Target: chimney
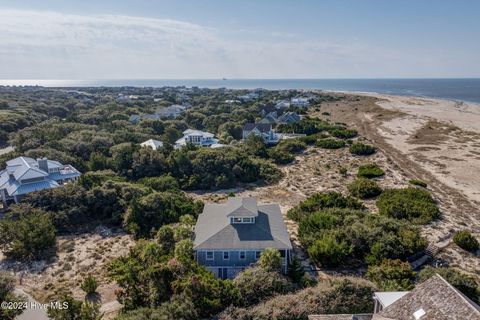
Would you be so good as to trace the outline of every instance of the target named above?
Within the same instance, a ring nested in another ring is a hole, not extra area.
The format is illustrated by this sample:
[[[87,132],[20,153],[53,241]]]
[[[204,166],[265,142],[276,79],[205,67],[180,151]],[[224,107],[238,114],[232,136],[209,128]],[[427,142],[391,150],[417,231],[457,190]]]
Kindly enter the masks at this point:
[[[42,158],[37,160],[38,161],[38,165],[39,169],[40,169],[46,172],[47,173],[49,172],[48,167],[48,162],[47,158]]]

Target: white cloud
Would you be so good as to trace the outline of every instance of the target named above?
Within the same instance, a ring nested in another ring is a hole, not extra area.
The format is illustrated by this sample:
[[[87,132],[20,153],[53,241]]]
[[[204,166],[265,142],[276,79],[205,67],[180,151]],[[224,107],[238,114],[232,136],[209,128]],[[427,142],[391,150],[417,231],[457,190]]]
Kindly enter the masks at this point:
[[[418,66],[423,60],[414,55],[404,55],[398,52],[365,44],[357,40],[349,43],[336,43],[314,39],[310,41],[296,39],[293,34],[273,32],[263,41],[244,38],[233,40],[228,38],[218,30],[195,24],[180,21],[118,15],[76,15],[45,11],[0,10],[0,78],[99,79],[124,78],[188,78],[251,77],[264,78],[287,77],[368,77],[391,75],[402,76],[402,65]],[[427,63],[433,70],[438,64]]]

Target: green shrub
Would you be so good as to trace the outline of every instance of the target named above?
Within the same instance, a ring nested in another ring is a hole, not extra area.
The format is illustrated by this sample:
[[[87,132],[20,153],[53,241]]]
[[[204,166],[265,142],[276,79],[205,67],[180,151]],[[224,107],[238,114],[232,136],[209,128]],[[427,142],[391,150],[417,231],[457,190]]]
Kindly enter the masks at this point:
[[[411,179],[413,180],[409,180],[409,183],[413,185],[419,186],[425,188],[427,187],[427,183],[426,183],[423,181],[419,179]]]
[[[342,140],[335,139],[331,138],[324,138],[326,139],[321,139],[316,142],[316,146],[326,149],[339,149],[345,147],[345,142]]]
[[[359,166],[357,175],[358,177],[371,178],[379,177],[384,175],[385,173],[378,165],[374,163],[369,163],[371,164],[367,164]]]
[[[319,282],[316,286],[307,288],[290,294],[282,295],[278,295],[270,299],[249,308],[229,308],[220,315],[219,320],[285,320],[289,319],[302,320],[307,320],[309,314],[335,314],[370,313],[373,308],[373,301],[372,297],[375,287],[371,282],[357,278],[336,278],[331,281],[325,281]]]
[[[260,267],[268,271],[280,271],[281,269],[282,260],[280,252],[276,249],[272,248],[268,248],[262,251],[259,261],[258,262],[258,263]]]
[[[476,252],[479,248],[479,243],[477,239],[467,230],[463,230],[463,231],[458,232],[454,235],[453,240],[458,246],[467,251],[474,252]]]
[[[291,220],[299,221],[303,218],[314,212],[322,209],[331,208],[338,208],[361,209],[365,209],[362,203],[356,199],[350,196],[345,196],[340,193],[336,192],[327,192],[325,193],[316,193],[309,197],[298,205],[288,211],[287,215]]]
[[[26,205],[16,205],[10,207],[10,211],[6,218],[0,219],[0,248],[7,257],[18,259],[30,259],[45,258],[45,253],[54,253],[55,243],[55,236],[56,230],[49,215],[44,211],[40,209],[36,209]]]
[[[307,145],[314,145],[317,140],[318,139],[316,135],[309,135],[302,137],[298,138],[298,139]]]
[[[94,294],[96,292],[98,285],[97,281],[96,280],[92,275],[88,275],[84,280],[81,285],[81,289],[88,295]]]
[[[404,262],[398,259],[393,260],[389,259],[385,259],[378,265],[368,267],[367,277],[384,291],[404,291],[413,289],[414,285],[413,281],[415,277],[415,273],[412,269],[411,265],[407,262]]]
[[[273,148],[268,150],[268,154],[269,158],[273,160],[275,163],[280,165],[285,164],[291,163],[295,158],[295,156],[287,152],[280,150],[275,149],[277,148]]]
[[[278,150],[290,153],[299,153],[303,151],[306,147],[305,143],[297,139],[290,139],[286,140],[282,140],[276,147]]]
[[[354,154],[355,155],[359,155],[366,156],[375,153],[376,149],[374,146],[362,143],[363,142],[354,142],[349,148],[350,153]]]
[[[357,131],[352,129],[341,129],[337,128],[339,129],[334,129],[330,131],[331,135],[337,138],[344,139],[348,139],[353,138],[357,136]]]
[[[242,299],[242,306],[248,306],[253,305],[269,297],[279,294],[284,294],[293,290],[294,286],[288,279],[280,273],[275,271],[269,271],[259,267],[254,267],[252,268],[248,268],[238,274],[233,281],[233,282],[240,292]]]
[[[176,179],[169,175],[163,175],[165,176],[143,178],[139,180],[139,183],[141,183],[151,188],[156,191],[162,192],[165,191],[173,190],[177,190],[179,189],[179,185]]]
[[[337,266],[342,263],[345,259],[352,251],[352,247],[343,241],[339,242],[331,235],[325,235],[320,239],[316,240],[308,249],[309,255],[313,262],[326,266],[333,267]]]
[[[415,223],[424,224],[429,222],[439,217],[440,213],[439,209],[428,191],[422,189],[412,188],[405,188],[401,189],[393,189],[385,190],[378,199],[376,204],[380,214],[392,217],[398,219],[407,219]]]
[[[359,178],[348,185],[348,190],[352,196],[363,199],[373,198],[381,194],[382,190],[375,181],[370,180],[365,178]]]

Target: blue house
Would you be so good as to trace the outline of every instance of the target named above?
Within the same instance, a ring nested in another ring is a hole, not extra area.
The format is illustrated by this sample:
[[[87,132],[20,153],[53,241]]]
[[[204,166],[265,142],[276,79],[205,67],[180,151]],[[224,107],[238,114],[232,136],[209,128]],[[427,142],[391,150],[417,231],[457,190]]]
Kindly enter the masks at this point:
[[[70,165],[63,165],[57,161],[49,160],[45,158],[36,160],[28,157],[20,157],[7,161],[7,167],[0,171],[0,197],[5,207],[9,201],[17,203],[24,195],[32,192],[47,189],[55,188],[69,181],[77,180],[81,173]]]
[[[282,270],[286,273],[291,254],[292,247],[279,205],[275,204],[257,204],[256,198],[250,197],[244,198],[237,197],[229,198],[225,204],[206,204],[196,223],[194,244],[195,258],[199,264],[203,265],[216,276],[220,278],[232,278],[239,272],[257,262],[263,250],[267,248],[274,248],[280,251],[282,258]]]

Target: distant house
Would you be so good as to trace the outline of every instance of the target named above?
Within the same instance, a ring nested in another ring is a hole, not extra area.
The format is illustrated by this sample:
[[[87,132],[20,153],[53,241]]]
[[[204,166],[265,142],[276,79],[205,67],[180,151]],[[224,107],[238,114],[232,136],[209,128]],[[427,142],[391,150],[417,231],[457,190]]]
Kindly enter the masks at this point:
[[[277,120],[278,116],[276,110],[265,115],[259,122],[260,123],[269,124],[273,124],[277,123]]]
[[[470,319],[480,320],[480,306],[473,302],[439,275],[436,274],[424,282],[417,285],[412,291],[394,292],[375,292],[374,297],[374,307],[373,314],[365,315],[344,314],[342,315],[310,315],[308,320],[341,320],[345,319],[378,320],[408,320],[412,319],[416,320],[439,319]]]
[[[276,123],[279,124],[289,124],[298,122],[302,119],[301,118],[297,113],[293,112],[285,112],[279,117],[277,119]]]
[[[145,141],[140,144],[143,147],[149,147],[153,149],[154,150],[156,150],[162,147],[163,147],[163,142],[158,140],[150,139],[146,141]]]
[[[183,132],[184,136],[175,142],[175,148],[180,148],[190,143],[196,146],[211,147],[218,147],[218,139],[214,138],[214,134],[208,132],[204,132],[199,130],[188,129]]]
[[[156,114],[160,116],[160,118],[175,118],[177,117],[183,112],[187,109],[187,107],[182,105],[173,105],[168,107],[162,108],[157,110]]]
[[[291,105],[299,107],[308,107],[310,102],[310,98],[304,97],[300,97],[298,98],[292,98],[291,101]]]
[[[275,104],[275,108],[279,109],[283,109],[291,107],[290,106],[290,102],[286,100],[283,100],[279,101]]]
[[[136,124],[142,120],[150,119],[153,120],[160,120],[161,118],[162,117],[158,114],[143,114],[141,115],[131,115],[129,119],[129,120],[132,124]]]
[[[261,252],[267,248],[274,248],[279,250],[282,258],[282,269],[286,274],[288,263],[291,258],[292,247],[279,205],[275,204],[257,204],[256,198],[250,197],[244,198],[237,197],[229,198],[225,204],[208,203],[204,205],[203,213],[199,215],[195,228],[195,235],[194,244],[195,258],[199,264],[203,265],[217,277],[222,278],[233,278],[238,272],[255,263],[259,259]]]
[[[69,181],[77,180],[81,173],[70,165],[63,165],[59,162],[44,158],[36,160],[28,157],[20,157],[7,161],[5,170],[0,171],[0,193],[2,201],[5,206],[11,201],[18,203],[25,194],[41,190],[55,188]]]
[[[261,136],[267,144],[273,144],[278,142],[279,138],[279,137],[274,131],[271,124],[261,123],[246,123],[243,128],[242,135],[242,139],[246,139],[252,134],[259,136]]]
[[[238,98],[238,100],[242,101],[247,102],[258,99],[259,98],[259,94],[256,92],[250,92],[250,93],[240,96],[236,97]]]
[[[179,115],[192,106],[189,104],[182,105],[174,105],[167,107],[157,109],[156,113],[151,114],[131,115],[129,119],[132,124],[136,124],[142,120],[148,119],[155,120],[159,120],[163,118],[175,118],[179,116]]]

